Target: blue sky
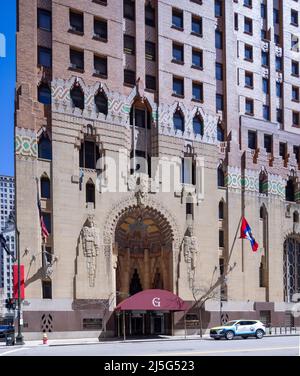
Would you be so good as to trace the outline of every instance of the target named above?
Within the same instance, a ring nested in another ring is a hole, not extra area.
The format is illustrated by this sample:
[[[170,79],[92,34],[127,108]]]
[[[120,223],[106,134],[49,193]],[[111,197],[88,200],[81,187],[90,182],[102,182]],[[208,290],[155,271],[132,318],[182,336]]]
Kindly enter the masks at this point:
[[[4,34],[6,41],[6,58],[2,57],[0,52],[0,175],[14,175],[14,144],[13,140],[14,130],[14,101],[15,79],[15,44],[16,22],[16,1],[12,0],[0,0],[0,34]]]

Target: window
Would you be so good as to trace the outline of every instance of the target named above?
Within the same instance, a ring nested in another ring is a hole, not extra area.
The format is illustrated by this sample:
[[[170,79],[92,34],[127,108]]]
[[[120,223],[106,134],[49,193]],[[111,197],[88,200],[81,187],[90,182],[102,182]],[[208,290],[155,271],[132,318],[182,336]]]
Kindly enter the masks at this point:
[[[298,102],[299,102],[299,87],[293,86],[292,87],[292,100]]]
[[[52,160],[52,146],[50,141],[47,135],[43,133],[39,140],[38,145],[38,158],[42,159],[51,160]]]
[[[107,57],[94,56],[94,74],[106,78],[107,76]]]
[[[276,118],[278,123],[282,123],[283,121],[283,113],[282,109],[278,108],[276,110]]]
[[[202,18],[197,16],[192,15],[192,34],[195,34],[199,36],[202,36]]]
[[[234,13],[234,29],[238,31],[239,29],[239,17],[238,13]]]
[[[278,56],[277,56],[275,60],[276,70],[277,72],[281,72],[282,70],[282,58]]]
[[[215,0],[215,17],[221,17],[222,15],[222,0]]]
[[[180,30],[183,30],[183,12],[177,9],[173,9],[172,12],[172,27],[176,28]]]
[[[300,266],[300,247],[299,240],[294,237],[289,237],[284,244],[283,267],[284,271],[283,276],[284,274],[284,298],[286,302],[292,302],[294,295],[300,291],[300,272],[299,274]],[[289,326],[295,326],[290,321],[295,321],[289,318]]]
[[[224,202],[222,201],[219,202],[218,211],[218,218],[221,220],[225,219],[224,218]]]
[[[82,110],[84,109],[85,105],[84,93],[83,92],[80,86],[78,85],[79,86],[74,86],[71,90],[70,95],[72,104],[74,108],[78,108]]]
[[[130,85],[134,85],[136,81],[135,76],[136,78],[135,71],[125,69],[124,72],[124,83]]]
[[[257,137],[256,132],[252,131],[249,130],[248,133],[248,148],[252,150],[255,150],[257,146]]]
[[[252,61],[253,61],[253,47],[249,45],[245,44],[244,51],[244,56],[245,60]]]
[[[131,0],[123,0],[123,12],[124,18],[132,20],[135,20],[135,1]]]
[[[264,94],[269,94],[269,79],[265,78],[262,78],[262,89]]]
[[[156,77],[150,75],[146,75],[146,89],[155,90],[156,90]]]
[[[299,52],[299,38],[295,35],[291,35],[291,49],[296,52]]]
[[[273,19],[274,25],[279,24],[280,20],[279,10],[275,8],[273,10]]]
[[[199,135],[203,136],[204,132],[204,128],[203,119],[198,115],[196,115],[193,119],[193,130],[195,135]]]
[[[252,7],[252,0],[244,0],[244,6],[250,8]]]
[[[98,39],[100,39],[104,41],[107,41],[107,21],[94,18],[94,37]]]
[[[70,68],[72,69],[84,71],[84,55],[83,51],[76,50],[72,49],[70,49]]]
[[[262,51],[261,54],[261,63],[263,67],[264,65],[266,68],[269,64],[269,56],[268,52],[264,51]]]
[[[175,130],[179,130],[183,132],[184,132],[184,119],[183,115],[179,109],[174,113],[173,117],[173,121],[174,127]]]
[[[95,97],[95,102],[96,110],[99,114],[100,113],[107,115],[108,111],[108,102],[106,97],[103,92],[100,91]]]
[[[295,26],[298,26],[298,12],[296,10],[292,9],[291,10],[291,24]]]
[[[48,31],[51,31],[52,29],[52,19],[51,12],[48,11],[43,9],[38,9],[38,28]]]
[[[70,11],[70,31],[81,34],[83,34],[84,30],[84,22],[83,13],[75,12],[71,10]]]
[[[41,180],[41,198],[48,199],[52,198],[51,197],[51,190],[50,181],[48,177],[42,177]]]
[[[135,38],[133,37],[128,35],[124,35],[124,53],[134,55],[135,53]]]
[[[192,51],[192,66],[193,68],[202,69],[203,67],[203,52],[201,50],[197,50],[193,48]]]
[[[219,247],[222,248],[224,247],[224,232],[223,230],[219,230]]]
[[[173,62],[182,63],[184,62],[184,49],[183,45],[178,45],[180,44],[173,43]]]
[[[295,61],[292,61],[292,75],[298,77],[299,77],[299,62]]]
[[[282,84],[280,82],[276,82],[276,95],[278,98],[282,98]]]
[[[225,187],[225,175],[223,169],[223,167],[221,166],[218,167],[217,175],[218,187]]]
[[[294,202],[295,200],[295,187],[294,180],[291,178],[289,178],[289,180],[287,182],[285,191],[286,195],[286,201]]]
[[[81,146],[79,158],[80,158],[80,167],[90,169],[96,169],[96,165],[98,160],[100,157],[99,149],[95,142],[91,140],[85,140],[82,144]]]
[[[252,19],[245,17],[244,20],[244,32],[248,34],[253,34],[253,26]]]
[[[263,116],[264,120],[270,120],[270,107],[267,105],[263,105]]]
[[[38,88],[38,101],[46,105],[50,105],[51,103],[51,91],[48,85],[44,84],[41,84]]]
[[[184,80],[181,78],[179,78],[173,77],[173,95],[180,96],[184,96]]]
[[[222,32],[218,30],[216,30],[215,33],[215,48],[220,49],[224,48],[223,47]]]
[[[293,111],[292,120],[293,118],[293,126],[299,126],[299,112],[295,111]]]
[[[95,205],[95,186],[91,180],[89,180],[86,185],[86,204],[91,203]]]
[[[216,63],[216,79],[222,81],[223,79],[223,65],[220,63]]]
[[[42,293],[43,299],[52,299],[52,282],[50,281],[42,281]]]
[[[268,39],[268,35],[267,30],[263,29],[261,29],[261,40],[265,41],[266,40]]]
[[[219,94],[216,94],[216,110],[219,111],[223,111],[224,107],[224,104],[223,95]]]
[[[46,228],[49,234],[51,234],[52,231],[51,226],[52,228],[51,223],[51,215],[52,214],[48,213],[43,212],[42,215],[44,222]]]
[[[52,62],[52,54],[51,49],[39,46],[38,49],[38,64],[47,68],[51,68]]]
[[[155,27],[155,10],[151,5],[149,2],[145,7],[145,24],[148,26]]]
[[[267,153],[272,153],[273,146],[273,142],[272,137],[273,136],[265,134],[264,137],[264,147]]]
[[[201,83],[193,82],[192,86],[192,90],[193,100],[199,101],[203,101],[203,84]]]
[[[220,123],[219,125],[218,123],[217,128],[217,140],[220,142],[224,142],[225,140],[225,133],[223,128]]]
[[[285,143],[280,142],[279,145],[279,155],[283,158],[281,159],[286,159],[287,153],[287,144]]]
[[[148,41],[145,42],[146,59],[148,60],[155,61],[156,59],[156,47],[155,43]]]
[[[265,19],[267,16],[267,9],[266,4],[262,3],[261,4],[261,18]]]
[[[253,99],[249,98],[246,98],[245,105],[245,113],[248,115],[253,115],[254,113],[254,104]]]
[[[253,88],[253,73],[251,72],[245,72],[245,86],[249,88]]]

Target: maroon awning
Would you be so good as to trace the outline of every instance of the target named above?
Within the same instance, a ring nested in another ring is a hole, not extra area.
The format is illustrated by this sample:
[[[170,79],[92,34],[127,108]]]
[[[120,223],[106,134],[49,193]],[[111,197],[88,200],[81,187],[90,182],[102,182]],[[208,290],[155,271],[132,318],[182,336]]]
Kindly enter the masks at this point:
[[[128,298],[120,303],[116,308],[116,310],[121,311],[185,311],[189,309],[189,305],[176,295],[169,291],[156,289],[151,289],[140,292]]]

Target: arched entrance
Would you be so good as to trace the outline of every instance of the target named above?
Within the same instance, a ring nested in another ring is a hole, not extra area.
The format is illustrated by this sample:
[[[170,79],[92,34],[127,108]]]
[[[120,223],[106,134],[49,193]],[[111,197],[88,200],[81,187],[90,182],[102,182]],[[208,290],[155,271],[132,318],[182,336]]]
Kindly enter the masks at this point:
[[[157,210],[148,206],[140,206],[136,205],[129,208],[121,215],[117,223],[115,233],[115,249],[117,253],[116,288],[116,300],[118,304],[125,299],[139,292],[150,289],[173,290],[173,231],[167,219]],[[171,326],[171,316],[169,312],[128,312],[126,323],[127,327],[127,332],[132,335],[160,334],[169,333]]]
[[[294,294],[300,293],[300,238],[295,236],[290,236],[292,237],[287,238],[284,244],[283,262],[284,268],[284,297],[286,302],[291,302]]]

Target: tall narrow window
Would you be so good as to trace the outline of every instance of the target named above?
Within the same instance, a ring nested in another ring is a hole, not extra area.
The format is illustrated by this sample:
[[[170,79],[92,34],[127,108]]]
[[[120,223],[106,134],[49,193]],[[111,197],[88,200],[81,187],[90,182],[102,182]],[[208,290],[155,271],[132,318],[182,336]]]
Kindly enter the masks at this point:
[[[220,220],[223,220],[224,218],[224,202],[222,201],[219,202],[218,211],[218,216]]]
[[[173,121],[174,127],[175,130],[179,130],[183,132],[184,132],[184,117],[181,111],[179,109],[174,113],[173,117]]]
[[[294,179],[290,178],[287,182],[286,189],[286,201],[294,202],[295,200],[295,186]]]
[[[43,133],[39,140],[38,145],[38,157],[41,159],[52,160],[52,146],[48,136]]]
[[[155,10],[151,5],[149,2],[145,7],[145,24],[148,26],[155,27]]]
[[[95,97],[95,99],[96,111],[99,113],[103,113],[103,114],[107,115],[108,111],[108,102],[106,97],[103,92],[99,92]]]
[[[217,175],[218,187],[225,187],[225,175],[223,169],[223,167],[221,166],[218,167]]]
[[[135,20],[135,1],[133,0],[123,0],[123,14],[124,18],[132,20]]]
[[[70,94],[73,106],[73,107],[78,108],[80,108],[82,111],[84,108],[84,94],[80,86],[74,86],[71,91]]]
[[[51,197],[51,189],[50,180],[47,176],[43,176],[41,179],[41,198],[48,199],[52,198]]]
[[[95,142],[91,140],[86,140],[82,143],[80,151],[80,167],[90,169],[96,169],[96,165],[97,161],[100,157],[99,149]]]
[[[52,104],[51,103],[51,91],[48,85],[46,84],[41,84],[38,88],[38,101],[43,104],[48,105]]]
[[[202,117],[201,119],[200,115],[196,115],[193,119],[193,128],[195,135],[199,135],[203,136],[204,132],[204,127]]]
[[[48,281],[42,281],[42,293],[43,299],[52,299],[52,281],[50,280],[46,280]]]
[[[86,185],[86,203],[89,204],[94,204],[95,206],[95,186],[91,180],[89,180]]]

